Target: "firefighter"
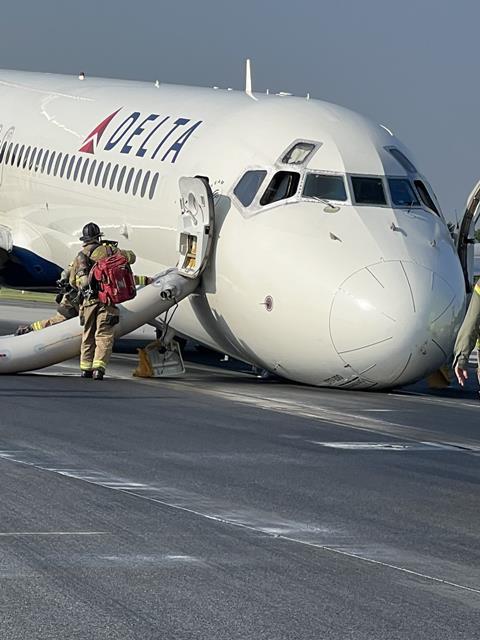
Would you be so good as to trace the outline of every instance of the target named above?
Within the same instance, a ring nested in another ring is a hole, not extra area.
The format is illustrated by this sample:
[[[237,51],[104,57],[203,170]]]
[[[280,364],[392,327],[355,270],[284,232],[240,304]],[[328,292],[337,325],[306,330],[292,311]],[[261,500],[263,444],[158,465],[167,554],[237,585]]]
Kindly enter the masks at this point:
[[[69,280],[73,262],[62,273],[60,278],[57,284],[59,289],[59,293],[56,298],[57,308],[55,315],[46,319],[36,321],[24,326],[19,326],[15,333],[16,336],[25,334],[33,331],[37,331],[60,323],[68,319],[75,317],[79,314],[79,310],[78,291],[72,287]]]
[[[478,338],[480,334],[480,285],[478,282],[474,289],[466,315],[457,337],[454,349],[454,360],[453,365],[458,382],[463,386],[468,376],[467,367],[470,355],[475,345],[480,346],[480,342]],[[480,367],[476,372],[480,383]]]
[[[83,247],[74,260],[70,276],[70,284],[81,292],[83,301],[80,307],[80,319],[83,329],[80,359],[81,377],[102,380],[112,351],[114,336],[114,327],[119,321],[119,312],[115,305],[103,303],[98,299],[98,291],[94,283],[90,282],[89,274],[95,263],[109,256],[120,252],[131,265],[135,262],[137,256],[131,251],[121,251],[114,242],[100,241],[103,235],[97,224],[90,222],[84,226],[80,239],[83,243]]]

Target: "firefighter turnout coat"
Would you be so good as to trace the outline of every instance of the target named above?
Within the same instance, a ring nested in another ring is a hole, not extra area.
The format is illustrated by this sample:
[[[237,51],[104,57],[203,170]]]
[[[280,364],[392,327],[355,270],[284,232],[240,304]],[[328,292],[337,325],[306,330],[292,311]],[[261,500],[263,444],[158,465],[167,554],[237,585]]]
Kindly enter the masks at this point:
[[[133,264],[136,259],[134,252],[118,249],[115,243],[101,242],[90,242],[85,244],[74,260],[69,282],[84,294],[84,299],[80,308],[80,320],[83,327],[82,341],[80,359],[80,370],[85,371],[100,370],[104,373],[112,352],[114,337],[114,328],[118,321],[118,310],[116,306],[105,304],[99,301],[94,289],[90,288],[89,273],[94,263],[118,252],[126,258],[129,264]]]

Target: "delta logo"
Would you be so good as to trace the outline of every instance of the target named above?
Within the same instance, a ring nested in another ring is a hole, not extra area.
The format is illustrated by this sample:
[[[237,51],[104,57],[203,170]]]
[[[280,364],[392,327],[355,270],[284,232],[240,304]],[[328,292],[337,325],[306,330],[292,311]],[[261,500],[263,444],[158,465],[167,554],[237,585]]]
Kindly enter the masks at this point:
[[[145,117],[139,112],[135,111],[131,113],[120,122],[107,140],[104,136],[106,131],[117,118],[123,108],[121,107],[103,120],[87,137],[78,152],[94,154],[99,150],[104,151],[116,150],[120,153],[134,155],[141,158],[145,157],[153,160],[168,161],[175,163],[181,151],[194,132],[201,126],[202,121],[193,122],[191,119],[182,117],[163,116],[153,113]]]
[[[108,126],[113,119],[119,112],[122,109],[119,109],[113,113],[102,121],[89,135],[84,142],[83,145],[78,151],[86,153],[94,154],[102,136]]]

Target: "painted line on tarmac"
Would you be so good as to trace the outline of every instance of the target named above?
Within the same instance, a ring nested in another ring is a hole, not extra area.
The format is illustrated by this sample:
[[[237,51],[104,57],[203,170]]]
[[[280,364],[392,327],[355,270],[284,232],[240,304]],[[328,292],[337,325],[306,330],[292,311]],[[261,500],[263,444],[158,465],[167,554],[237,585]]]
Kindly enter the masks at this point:
[[[438,583],[456,588],[473,593],[480,594],[480,589],[457,583],[444,579],[408,569],[404,567],[362,556],[358,554],[335,548],[322,545],[317,545],[311,542],[309,546],[321,548],[323,550],[328,551],[377,565],[388,568]]]
[[[94,472],[86,470],[62,469],[55,467],[48,466],[44,463],[35,462],[35,457],[31,457],[29,461],[18,456],[0,455],[10,461],[67,477],[99,487],[122,493],[126,495],[144,500],[228,526],[234,527],[268,536],[276,540],[280,540],[339,555],[366,563],[390,569],[432,582],[476,594],[480,594],[480,588],[469,586],[380,560],[343,548],[299,538],[294,535],[290,535],[285,531],[304,531],[306,535],[310,533],[316,534],[316,530],[295,521],[293,529],[288,522],[280,520],[275,523],[259,520],[255,523],[250,522],[241,514],[235,517],[209,512],[199,510],[186,504],[179,504],[178,499],[186,498],[190,502],[194,501],[195,496],[175,495],[171,494],[171,498],[176,497],[177,501],[170,499],[163,489],[164,496],[155,496],[155,492],[162,494],[162,488],[135,482],[109,475],[103,472]],[[139,493],[139,485],[146,493]],[[321,534],[322,530],[317,527],[317,532]],[[30,453],[25,450],[26,459]],[[214,504],[204,506],[215,508]]]
[[[108,532],[90,531],[81,531],[73,532],[58,531],[54,532],[0,532],[0,537],[10,537],[33,536],[83,536],[104,535],[108,535]]]
[[[424,451],[442,452],[447,451],[458,451],[458,447],[450,445],[445,445],[432,442],[397,442],[393,443],[383,442],[342,442],[309,440],[308,443],[324,447],[350,451],[364,451],[401,452]]]

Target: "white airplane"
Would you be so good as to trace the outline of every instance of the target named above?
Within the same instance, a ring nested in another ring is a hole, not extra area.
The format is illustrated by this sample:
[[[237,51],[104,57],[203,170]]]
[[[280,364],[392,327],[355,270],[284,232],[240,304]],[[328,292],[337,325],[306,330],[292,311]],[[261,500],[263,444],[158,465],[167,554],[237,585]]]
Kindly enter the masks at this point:
[[[4,284],[24,288],[49,288],[79,249],[82,225],[94,220],[109,237],[137,254],[136,272],[154,274],[178,261],[180,209],[188,209],[191,229],[203,215],[197,240],[206,244],[203,228],[213,237],[212,250],[199,287],[180,304],[171,324],[177,333],[292,380],[319,386],[365,389],[395,386],[412,382],[439,368],[448,358],[465,310],[466,277],[435,195],[400,141],[388,130],[347,109],[318,100],[226,90],[0,70],[0,250],[1,278]],[[0,372],[35,368],[72,355],[61,348],[46,360],[38,357],[52,342],[73,341],[78,348],[78,325],[69,336],[47,329],[40,345],[30,335],[0,339]],[[158,296],[147,293],[133,301],[125,331],[159,314]],[[208,176],[214,201],[208,205],[209,186],[181,190],[181,177]],[[15,348],[24,338],[29,357],[16,364]]]

